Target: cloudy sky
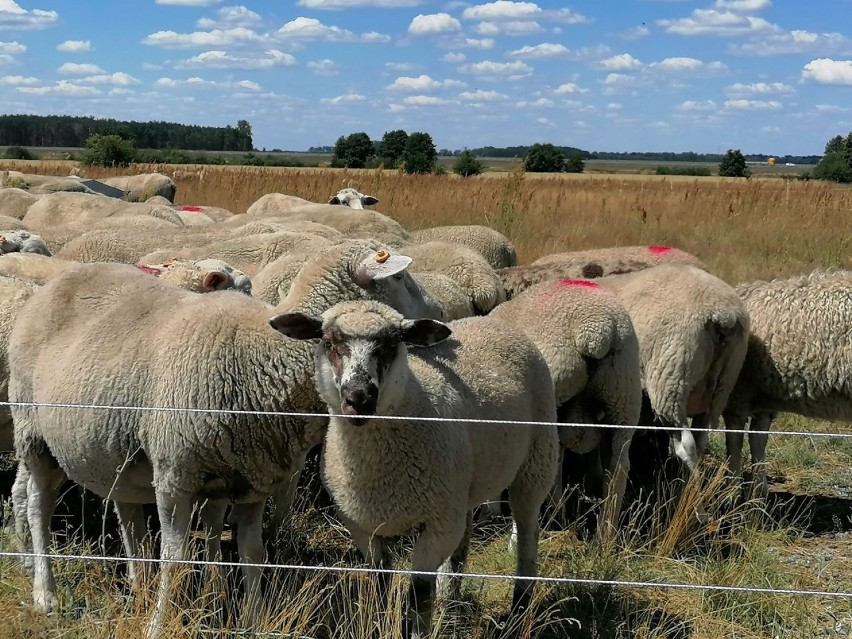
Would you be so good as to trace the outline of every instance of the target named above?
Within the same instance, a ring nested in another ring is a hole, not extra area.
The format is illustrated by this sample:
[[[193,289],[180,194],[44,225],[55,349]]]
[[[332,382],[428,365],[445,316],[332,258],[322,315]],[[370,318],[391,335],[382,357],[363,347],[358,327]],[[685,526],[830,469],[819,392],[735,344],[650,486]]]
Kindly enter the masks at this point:
[[[522,145],[543,141],[601,151],[680,151],[719,152],[733,146],[748,153],[799,154],[821,153],[827,138],[852,131],[852,0],[610,0],[447,2],[420,0],[243,0],[243,5],[223,0],[0,0],[0,113],[70,114],[133,120],[160,120],[221,126],[246,118],[253,126],[255,146],[296,150],[332,143],[339,136],[362,130],[377,140],[388,130],[427,131],[439,148]]]

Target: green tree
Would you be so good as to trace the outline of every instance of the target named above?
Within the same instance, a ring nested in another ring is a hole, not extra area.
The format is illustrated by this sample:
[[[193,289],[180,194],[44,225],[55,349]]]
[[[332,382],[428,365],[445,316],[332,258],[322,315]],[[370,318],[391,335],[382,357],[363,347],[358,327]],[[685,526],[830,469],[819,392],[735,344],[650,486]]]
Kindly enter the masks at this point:
[[[456,160],[453,164],[453,172],[463,177],[481,174],[484,170],[485,166],[482,162],[478,160],[474,153],[467,149],[464,149],[460,156]]]
[[[429,173],[433,171],[437,157],[437,151],[430,134],[423,132],[416,132],[409,135],[403,155],[402,160],[404,164],[404,169],[406,173],[413,174]]]
[[[566,170],[566,157],[564,153],[552,144],[548,143],[535,143],[528,150],[524,158],[524,169],[528,172],[561,172]]]
[[[583,173],[585,166],[582,156],[579,152],[569,152],[566,157],[564,171],[571,173]]]
[[[333,156],[331,164],[333,167],[358,168],[364,168],[369,158],[373,157],[375,152],[373,144],[368,134],[363,132],[359,132],[345,136],[340,136],[336,142]]]
[[[832,153],[843,153],[846,149],[845,141],[842,135],[838,135],[828,141],[825,147],[824,154],[828,155]]]
[[[382,138],[378,146],[378,156],[382,158],[388,168],[396,168],[404,155],[409,136],[407,132],[403,130],[393,130],[385,133]]]
[[[3,156],[6,159],[29,160],[36,159],[28,149],[21,146],[9,146],[6,150]]]
[[[135,144],[130,140],[124,139],[118,135],[104,135],[96,134],[91,136],[86,140],[85,147],[80,156],[80,160],[82,164],[107,167],[126,166],[133,160],[136,154]]]
[[[745,158],[739,149],[729,149],[725,154],[720,162],[718,172],[719,176],[726,177],[750,177],[751,172],[746,163]]]
[[[852,164],[850,161],[850,157],[841,152],[828,152],[811,172],[811,177],[814,179],[826,180],[843,183],[847,183],[852,182]]]
[[[240,146],[239,150],[248,152],[253,150],[252,128],[249,122],[245,120],[238,120],[236,129],[239,137],[238,145]]]

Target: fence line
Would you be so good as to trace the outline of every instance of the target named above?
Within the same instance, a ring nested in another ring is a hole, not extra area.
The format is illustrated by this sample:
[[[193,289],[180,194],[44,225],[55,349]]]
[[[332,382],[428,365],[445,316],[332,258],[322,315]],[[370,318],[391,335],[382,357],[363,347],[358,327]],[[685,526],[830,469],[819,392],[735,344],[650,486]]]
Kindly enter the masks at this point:
[[[177,413],[196,413],[218,415],[233,415],[279,417],[314,418],[327,419],[332,416],[346,418],[350,416],[336,414],[289,411],[270,411],[231,409],[211,409],[183,407],[119,406],[103,404],[85,404],[38,402],[20,402],[0,401],[0,406],[17,407],[73,409],[88,410],[104,410]],[[563,427],[644,430],[661,431],[679,431],[684,429],[678,426],[609,424],[566,422],[553,422],[445,417],[427,417],[383,415],[365,417],[391,421],[446,422],[497,425],[532,426],[553,425]],[[822,432],[779,430],[769,430],[767,434],[786,436],[796,436],[818,438],[852,439],[852,432]],[[698,428],[688,427],[691,432],[703,432],[714,433],[718,432],[747,434],[758,432],[747,429],[722,429],[711,427]]]
[[[507,581],[516,580],[517,576],[495,573],[460,573],[365,567],[277,564],[204,560],[165,560],[150,558],[130,558],[117,556],[47,553],[43,554],[19,552],[0,551],[0,558],[44,557],[54,560],[69,561],[75,560],[107,563],[130,562],[192,566],[239,568],[243,567],[265,569],[335,573],[340,574],[383,574],[405,576],[438,576]],[[634,588],[686,590],[699,590],[792,596],[822,597],[841,599],[852,599],[852,592],[746,586],[733,586],[717,584],[695,584],[687,582],[658,582],[635,580],[619,580],[572,577],[526,576],[521,579],[539,583],[608,586]]]

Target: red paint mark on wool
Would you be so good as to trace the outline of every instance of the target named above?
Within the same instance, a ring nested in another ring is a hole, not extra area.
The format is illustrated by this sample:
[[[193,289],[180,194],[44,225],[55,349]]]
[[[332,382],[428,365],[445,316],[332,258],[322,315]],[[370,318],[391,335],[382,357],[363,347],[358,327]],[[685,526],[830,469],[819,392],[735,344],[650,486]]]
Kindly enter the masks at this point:
[[[648,248],[649,252],[653,253],[658,254],[666,253],[672,251],[672,248],[667,246],[649,246]]]
[[[572,286],[583,287],[596,289],[600,289],[602,287],[600,285],[594,282],[586,280],[566,279],[561,279],[557,282],[562,286],[567,287]]]
[[[141,264],[135,266],[140,270],[144,272],[155,276],[159,276],[162,272],[162,270],[158,268],[152,266]]]
[[[179,210],[181,211],[199,213],[203,211],[203,207],[199,206],[182,206]]]

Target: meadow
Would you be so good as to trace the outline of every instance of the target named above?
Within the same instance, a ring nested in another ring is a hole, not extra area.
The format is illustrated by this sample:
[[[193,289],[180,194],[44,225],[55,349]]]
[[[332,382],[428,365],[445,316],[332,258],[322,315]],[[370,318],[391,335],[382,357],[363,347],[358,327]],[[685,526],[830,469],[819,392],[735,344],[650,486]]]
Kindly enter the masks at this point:
[[[731,283],[800,273],[819,268],[852,268],[852,189],[831,184],[756,176],[748,180],[645,175],[631,172],[546,175],[525,173],[517,167],[469,178],[446,175],[408,176],[395,171],[181,166],[175,174],[178,203],[220,206],[240,213],[265,192],[283,192],[322,202],[347,184],[381,199],[377,207],[410,229],[446,224],[487,224],[509,236],[523,263],[552,252],[637,244],[676,246],[700,257],[714,273]],[[635,499],[629,504],[620,533],[612,546],[591,548],[577,524],[560,531],[547,524],[541,538],[540,573],[547,576],[612,581],[684,583],[852,593],[852,439],[771,436],[767,453],[772,489],[768,504],[750,501],[731,507],[733,493],[724,476],[722,435],[715,434],[702,476],[685,487],[679,501],[667,489],[654,499]],[[599,638],[634,637],[685,639],[852,637],[852,598],[760,592],[550,582],[537,588],[537,610],[519,621],[518,636]],[[14,559],[0,558],[0,637],[134,637],[142,634],[151,592],[129,598],[121,567],[109,562],[56,562],[63,612],[47,617],[28,607],[30,580]],[[366,576],[281,569],[269,572],[266,618],[255,630],[273,632],[270,636],[341,637],[391,636],[399,615],[403,581],[397,579],[388,614],[380,615],[373,581]],[[291,531],[282,543],[294,565],[363,565],[329,504],[312,499],[316,487],[306,482]],[[436,635],[443,637],[497,637],[511,598],[509,582],[470,578],[465,581],[463,601],[449,609]],[[173,625],[174,636],[227,636],[236,625],[221,577],[214,571],[174,594],[185,614]],[[57,522],[58,552],[117,552],[115,536],[99,540],[100,525],[81,530],[79,509],[100,507],[90,499],[67,508]],[[515,560],[506,550],[508,526],[498,522],[476,530],[468,572],[511,574]],[[782,416],[773,429],[852,433],[847,425]],[[0,167],[55,175],[68,174],[67,162],[7,163]],[[123,174],[121,169],[85,169],[87,178]],[[132,170],[172,173],[176,167],[138,166]],[[702,509],[719,514],[706,523],[694,514]],[[1,536],[0,550],[10,549],[8,536]]]

